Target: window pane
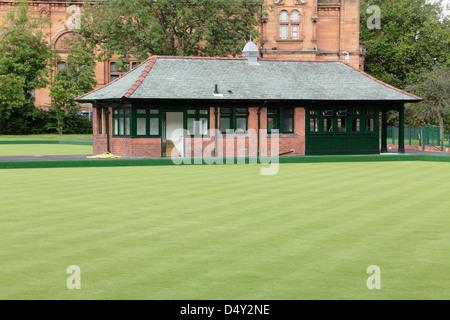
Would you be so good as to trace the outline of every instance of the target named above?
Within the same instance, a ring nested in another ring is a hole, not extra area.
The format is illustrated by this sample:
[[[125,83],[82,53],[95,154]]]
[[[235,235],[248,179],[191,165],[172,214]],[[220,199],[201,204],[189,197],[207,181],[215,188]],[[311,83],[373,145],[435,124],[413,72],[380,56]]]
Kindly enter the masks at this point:
[[[130,135],[130,118],[125,118],[125,135]]]
[[[288,29],[288,25],[280,25],[280,39],[288,39],[288,33],[289,35]]]
[[[110,65],[110,73],[117,73],[118,71],[118,70],[117,66],[115,62],[111,62]]]
[[[331,132],[333,131],[332,122],[332,118],[325,118],[324,121],[324,132]]]
[[[293,118],[284,118],[283,121],[283,132],[293,132]]]
[[[353,119],[352,120],[352,132],[359,132],[360,130],[360,119],[356,118],[355,118]]]
[[[208,131],[208,123],[207,118],[201,118],[199,121],[199,134],[202,135],[207,135]]]
[[[289,16],[288,12],[285,10],[284,10],[280,12],[280,22],[288,22]]]
[[[150,118],[150,135],[159,135],[159,118]]]
[[[268,118],[268,127],[267,129],[268,133],[271,133],[272,129],[279,129],[277,123],[277,118]]]
[[[195,133],[195,118],[187,118],[187,128],[186,128],[188,132],[189,135],[194,135]]]
[[[310,121],[310,132],[318,132],[319,130],[319,126],[318,128],[319,122],[317,118],[311,118]]]
[[[124,118],[119,118],[119,135],[124,135]]]
[[[365,124],[366,130],[367,131],[371,132],[374,131],[374,122],[373,118],[366,118]]]
[[[137,109],[136,113],[139,115],[145,115],[146,113],[146,109]]]
[[[157,109],[150,109],[150,114],[159,114],[159,110]]]
[[[102,134],[102,109],[97,109],[98,121],[98,133],[101,134]]]
[[[203,115],[207,115],[208,114],[208,110],[206,109],[201,109],[200,111],[199,109],[199,114]]]
[[[119,132],[118,127],[119,127],[118,124],[118,119],[116,118],[114,118],[114,127],[113,131],[114,135],[118,135]]]
[[[299,12],[297,10],[293,10],[291,13],[291,22],[299,22]]]
[[[239,115],[248,115],[249,113],[248,108],[236,108],[236,114]]]
[[[57,66],[57,70],[65,69],[66,67],[66,62],[58,62]]]
[[[144,118],[137,118],[136,127],[136,134],[139,135],[146,135],[146,119]]]
[[[299,36],[299,25],[291,25],[291,39],[297,39],[301,38]]]
[[[220,114],[230,114],[232,113],[232,109],[230,108],[221,108],[220,110]]]
[[[238,117],[237,119],[236,117],[236,131],[240,130],[241,131],[246,131],[247,129],[247,118],[242,117]]]
[[[334,116],[334,110],[324,110],[323,112],[323,116]]]
[[[221,132],[226,133],[227,128],[228,129],[231,129],[231,118],[229,117],[220,117],[220,128]]]
[[[294,109],[283,109],[283,114],[288,115],[293,115],[294,113]]]
[[[278,109],[268,109],[268,117],[276,117],[278,114]]]
[[[191,115],[195,115],[196,114],[196,110],[194,109],[189,109],[188,111],[187,109],[187,114]]]
[[[346,132],[346,118],[338,118],[337,123],[338,121],[337,126],[338,132]]]

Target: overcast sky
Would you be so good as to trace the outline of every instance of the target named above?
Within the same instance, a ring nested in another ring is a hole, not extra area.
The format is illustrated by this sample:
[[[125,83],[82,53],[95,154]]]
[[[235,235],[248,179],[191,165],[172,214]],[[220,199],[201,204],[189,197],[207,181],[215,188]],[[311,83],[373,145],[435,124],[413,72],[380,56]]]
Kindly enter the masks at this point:
[[[443,3],[445,3],[446,6],[450,6],[450,0],[444,0]],[[450,15],[450,10],[448,9],[444,12],[448,15]],[[437,1],[435,0],[430,0],[428,1],[432,3],[435,2]]]

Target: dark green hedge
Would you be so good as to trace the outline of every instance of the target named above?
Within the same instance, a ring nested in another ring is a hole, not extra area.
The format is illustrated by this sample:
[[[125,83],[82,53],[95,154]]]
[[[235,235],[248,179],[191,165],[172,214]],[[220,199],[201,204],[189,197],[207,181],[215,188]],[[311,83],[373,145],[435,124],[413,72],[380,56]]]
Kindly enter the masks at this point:
[[[57,125],[56,113],[51,111],[45,111],[37,109],[33,105],[29,106],[25,106],[20,110],[16,110],[6,119],[2,119],[0,116],[0,135],[18,135],[41,134],[45,134],[58,133],[57,129]],[[65,117],[64,134],[92,134],[92,124],[88,116],[77,113],[68,113]]]

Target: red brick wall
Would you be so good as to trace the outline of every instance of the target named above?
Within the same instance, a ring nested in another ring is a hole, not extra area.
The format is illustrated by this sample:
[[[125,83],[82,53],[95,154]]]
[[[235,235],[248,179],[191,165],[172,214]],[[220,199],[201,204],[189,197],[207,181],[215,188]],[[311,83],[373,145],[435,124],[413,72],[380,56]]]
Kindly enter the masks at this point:
[[[244,134],[226,135],[221,135],[217,142],[218,157],[237,156],[247,156],[256,157],[258,154],[258,111],[259,107],[249,107],[248,127],[249,132]],[[293,150],[292,155],[305,155],[305,110],[302,108],[295,108],[294,115],[294,134],[282,134],[278,135],[279,145],[278,151],[272,148],[271,143],[275,143],[274,136],[268,135],[262,132],[260,135],[260,147],[262,156],[268,155],[273,156]],[[157,158],[161,157],[161,138],[142,138],[112,137],[113,126],[112,119],[112,111],[110,108],[109,126],[110,130],[110,151],[112,154],[124,157],[141,158]],[[215,155],[215,109],[211,107],[210,118],[210,137],[203,138],[186,138],[185,143],[186,157],[210,157]],[[94,149],[94,155],[101,154],[107,151],[107,138],[105,128],[102,134],[98,134],[98,111],[96,108],[93,113],[93,125],[94,133],[93,137]],[[267,109],[262,107],[259,122],[260,129],[267,130]]]
[[[116,137],[110,139],[110,143],[111,153],[115,155],[119,155],[123,157],[138,158],[161,158],[161,138],[130,138]]]
[[[281,134],[278,136],[279,144],[278,150],[278,154],[282,154],[293,150],[294,151],[288,154],[293,155],[305,155],[305,108],[294,108],[294,134]],[[272,155],[272,135],[265,135],[261,134],[261,156],[268,155],[275,156],[276,151],[275,149]],[[263,109],[261,113],[261,128],[266,130],[267,126],[267,109]],[[265,145],[265,139],[267,139],[267,148]]]

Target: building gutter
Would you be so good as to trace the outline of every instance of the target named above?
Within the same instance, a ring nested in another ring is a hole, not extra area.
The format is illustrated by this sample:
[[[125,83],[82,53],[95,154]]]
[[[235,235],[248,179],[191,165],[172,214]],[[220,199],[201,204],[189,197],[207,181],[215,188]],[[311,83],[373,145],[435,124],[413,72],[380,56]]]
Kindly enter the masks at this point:
[[[216,105],[215,108],[215,140],[215,157],[218,157],[218,149],[217,151],[218,141],[218,109]]]

